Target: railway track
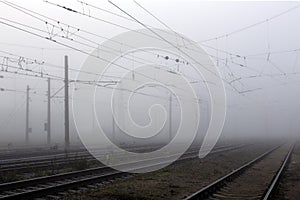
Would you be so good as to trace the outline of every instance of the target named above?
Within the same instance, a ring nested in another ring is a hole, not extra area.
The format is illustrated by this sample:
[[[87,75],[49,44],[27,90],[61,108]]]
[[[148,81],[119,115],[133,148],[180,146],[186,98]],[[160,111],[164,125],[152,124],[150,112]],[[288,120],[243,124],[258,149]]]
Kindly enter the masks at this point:
[[[295,142],[295,146],[288,165],[284,172],[283,176],[282,176],[275,193],[273,196],[273,199],[299,199],[300,195],[300,167],[300,148],[299,141]]]
[[[2,184],[0,184],[0,199],[30,199],[57,193],[76,188],[81,187],[93,187],[93,184],[98,184],[120,178],[128,177],[130,174],[113,170],[113,169],[104,166],[101,167],[90,169],[66,173],[43,177],[36,178]],[[143,168],[152,167],[158,165],[162,165],[166,163],[173,155],[169,156],[161,157],[155,159],[155,164],[153,164],[153,159],[147,164],[143,164]],[[240,148],[246,145],[238,145],[240,146],[235,146],[219,148],[212,151],[211,154],[216,153],[228,151]],[[185,154],[176,162],[179,162],[188,159],[194,158],[198,156],[198,151],[192,151]],[[129,163],[134,165],[136,167],[135,163]],[[142,169],[137,167],[134,169]],[[144,160],[143,163],[148,162]]]
[[[71,166],[75,162],[83,160],[88,161],[98,161],[86,150],[83,150],[79,151],[66,153],[62,153],[47,155],[42,155],[30,157],[20,158],[15,158],[0,160],[0,173],[3,173],[15,171],[19,173],[35,170],[49,169],[49,166],[55,165],[56,166],[62,166],[66,167],[67,166]],[[137,147],[133,147],[135,148],[130,148],[131,151],[149,151],[154,148]],[[102,150],[101,149],[97,149],[93,151],[95,151],[95,155],[99,155],[100,156],[104,154]]]
[[[294,146],[295,145],[291,145],[289,149],[286,151],[286,146],[279,146],[271,149],[249,162],[235,170],[217,180],[184,199],[187,200],[207,199],[216,200],[220,200],[224,199],[228,200],[237,199],[247,200],[260,199],[266,200],[271,198],[275,192],[278,184],[283,173],[289,162]],[[283,153],[287,151],[289,152],[287,153]]]
[[[67,153],[62,153],[50,155],[45,155],[29,157],[16,159],[10,159],[0,160],[0,174],[11,172],[24,173],[38,170],[49,169],[53,166],[56,167],[66,167],[71,166],[75,163],[82,160],[87,161],[93,161],[97,163],[97,161],[88,151],[84,150],[84,151],[73,152]],[[132,151],[150,151],[154,148],[137,147],[129,149]],[[95,155],[103,156],[103,151],[99,150],[95,150]],[[235,146],[233,145],[229,146],[224,146],[216,147],[219,149]]]
[[[5,151],[6,150],[0,150],[0,156],[1,160],[0,161],[18,160],[20,158],[34,158],[46,156],[54,156],[60,154],[69,154],[86,151],[86,149],[84,147],[80,146],[72,146],[67,150],[60,147],[56,149],[51,149],[50,147],[44,148],[46,147],[34,148],[35,147],[29,148],[31,147],[20,149],[13,149]]]

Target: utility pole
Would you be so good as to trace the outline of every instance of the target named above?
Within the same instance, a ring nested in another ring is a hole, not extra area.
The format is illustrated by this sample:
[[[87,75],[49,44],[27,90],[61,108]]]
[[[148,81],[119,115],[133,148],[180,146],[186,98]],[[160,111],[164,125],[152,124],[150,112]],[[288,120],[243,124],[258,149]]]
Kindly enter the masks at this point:
[[[115,106],[114,103],[114,98],[112,98],[112,141],[114,144],[115,140],[115,125],[114,112],[115,108],[113,107]]]
[[[47,95],[48,99],[47,112],[47,144],[50,145],[51,143],[51,101],[50,86],[50,78],[48,78],[48,91]]]
[[[26,120],[25,135],[25,140],[27,145],[29,142],[29,130],[30,132],[29,127],[29,89],[30,91],[29,85],[27,85],[26,94]]]
[[[172,93],[170,93],[169,96],[169,141],[173,140],[172,139]]]
[[[65,149],[68,149],[70,145],[69,134],[69,102],[68,85],[68,81],[69,83],[68,76],[68,56],[65,55],[64,59],[65,67],[65,79],[64,81],[65,85],[64,90],[65,88]]]

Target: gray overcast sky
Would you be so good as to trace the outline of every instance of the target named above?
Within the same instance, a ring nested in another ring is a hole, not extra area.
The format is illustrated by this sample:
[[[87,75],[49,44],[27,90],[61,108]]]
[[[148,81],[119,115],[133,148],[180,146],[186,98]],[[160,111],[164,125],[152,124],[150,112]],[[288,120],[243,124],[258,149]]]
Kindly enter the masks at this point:
[[[228,111],[225,125],[224,134],[257,135],[273,135],[298,134],[299,128],[298,122],[300,110],[299,103],[300,86],[299,81],[300,66],[298,60],[298,50],[285,53],[273,53],[268,56],[268,52],[273,52],[300,49],[300,30],[299,26],[300,8],[296,8],[279,17],[235,34],[205,42],[199,44],[210,54],[218,57],[221,59],[214,59],[216,63],[227,60],[229,65],[220,64],[220,69],[224,78],[229,81],[234,80],[229,74],[234,73],[236,78],[241,78],[240,82],[236,81],[233,85],[238,91],[243,92],[258,88],[262,89],[240,95],[231,87],[227,85]],[[155,1],[137,0],[140,4],[174,30],[195,41],[201,41],[223,35],[267,19],[298,5],[300,2],[229,2],[177,1]],[[1,24],[0,50],[42,60],[63,66],[63,55],[69,55],[71,67],[79,69],[87,55],[75,51],[69,50],[64,47]],[[77,14],[39,0],[9,1],[18,5],[60,21],[103,36],[110,38],[127,30],[84,16]],[[1,93],[0,129],[3,130],[2,143],[6,143],[12,135],[18,137],[23,136],[24,124],[24,94],[7,93]],[[83,5],[74,0],[67,1],[52,1],[96,17],[133,29],[141,29],[141,25]],[[0,80],[1,87],[25,91],[25,83],[29,83],[40,93],[46,93],[46,81],[0,72],[7,78]],[[46,116],[45,97],[32,97],[32,120],[36,141],[44,141],[43,126]],[[7,19],[37,27],[46,31],[51,31],[51,27],[0,2],[1,21]],[[116,4],[146,24],[160,28],[166,28],[141,9],[132,1],[114,0]],[[61,100],[54,100],[56,118],[54,122],[58,124],[52,129],[58,141],[62,139],[61,128],[56,127],[63,127],[62,114],[63,105]],[[124,16],[126,16],[106,1],[84,1]],[[45,68],[44,70],[63,76],[63,71]],[[222,50],[243,56],[239,57],[224,53]],[[93,48],[79,46],[90,53]],[[102,43],[105,39],[96,38],[95,42]],[[56,83],[54,90],[60,88],[61,84]],[[71,73],[71,77],[75,77],[75,73]],[[250,56],[262,53],[262,55]],[[40,69],[39,65],[34,69]]]

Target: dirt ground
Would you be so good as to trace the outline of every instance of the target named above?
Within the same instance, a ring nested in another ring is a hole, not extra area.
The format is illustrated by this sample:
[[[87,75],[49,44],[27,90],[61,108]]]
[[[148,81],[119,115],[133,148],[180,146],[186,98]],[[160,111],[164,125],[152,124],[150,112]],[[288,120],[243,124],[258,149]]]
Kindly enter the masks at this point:
[[[127,179],[116,181],[112,183],[80,194],[72,195],[65,197],[66,200],[96,199],[113,200],[123,200],[127,199],[138,200],[165,199],[181,199],[193,193],[213,181],[254,158],[265,151],[271,146],[268,145],[251,145],[237,150],[210,155],[202,159],[187,160],[162,169],[158,171],[149,173],[136,175]]]

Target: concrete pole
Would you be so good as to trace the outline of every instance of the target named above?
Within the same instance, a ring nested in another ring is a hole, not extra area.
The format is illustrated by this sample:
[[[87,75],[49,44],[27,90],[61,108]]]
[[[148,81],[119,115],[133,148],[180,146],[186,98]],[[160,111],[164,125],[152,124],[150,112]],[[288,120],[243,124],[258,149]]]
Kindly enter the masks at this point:
[[[26,144],[29,144],[29,97],[30,99],[29,94],[29,89],[30,91],[29,85],[27,85],[26,94],[26,121],[25,134],[25,138]]]
[[[65,67],[65,78],[64,83],[65,81],[65,88],[64,86],[65,92],[65,148],[68,149],[70,145],[69,132],[69,102],[68,85],[68,81],[69,83],[68,76],[68,56],[66,56],[64,57]]]
[[[170,93],[169,96],[169,141],[173,140],[172,139],[172,93]]]
[[[48,100],[47,104],[48,102],[47,107],[47,144],[50,145],[51,143],[51,100],[50,87],[51,89],[50,84],[50,78],[48,78],[48,91],[47,95],[48,99],[47,102]]]

